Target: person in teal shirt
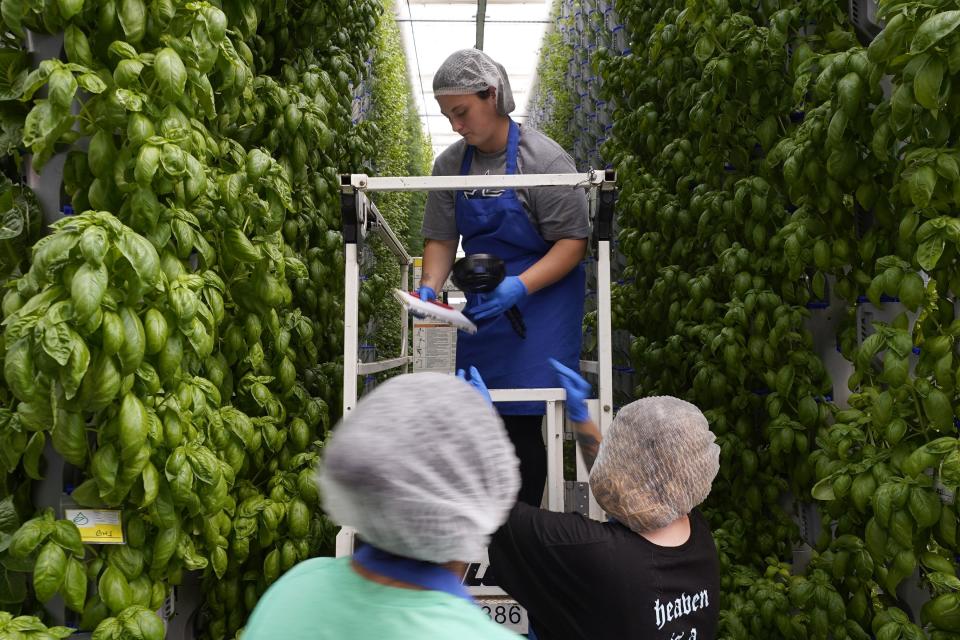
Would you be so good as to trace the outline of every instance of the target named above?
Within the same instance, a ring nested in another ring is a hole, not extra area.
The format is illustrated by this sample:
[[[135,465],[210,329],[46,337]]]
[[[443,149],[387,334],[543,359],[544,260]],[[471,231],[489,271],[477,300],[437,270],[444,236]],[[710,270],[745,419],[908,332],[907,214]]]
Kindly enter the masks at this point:
[[[325,511],[339,524],[354,526],[363,543],[351,557],[310,559],[295,566],[268,589],[256,607],[241,635],[242,640],[304,639],[397,640],[417,639],[502,640],[519,637],[493,622],[472,600],[460,582],[467,563],[481,559],[492,534],[505,522],[520,489],[519,463],[497,412],[477,391],[483,383],[474,369],[470,383],[449,375],[422,373],[399,376],[384,383],[359,402],[356,408],[336,429],[327,443],[318,476]],[[436,407],[425,421],[423,407]]]

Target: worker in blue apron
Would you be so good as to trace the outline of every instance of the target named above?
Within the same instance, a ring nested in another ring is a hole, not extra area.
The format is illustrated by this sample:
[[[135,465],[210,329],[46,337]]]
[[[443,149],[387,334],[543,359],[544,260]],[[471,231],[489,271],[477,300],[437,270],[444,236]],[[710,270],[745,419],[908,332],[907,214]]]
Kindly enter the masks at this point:
[[[491,254],[505,261],[506,277],[492,293],[467,295],[466,314],[479,326],[476,334],[457,333],[457,369],[477,368],[491,390],[556,387],[555,373],[548,361],[552,357],[574,370],[579,370],[585,277],[583,264],[589,228],[585,193],[567,186],[523,189],[482,189],[429,193],[422,230],[425,240],[423,270],[419,291],[421,299],[434,299],[450,273],[460,238],[465,254]],[[574,162],[558,144],[537,130],[520,126],[508,116],[514,105],[505,70],[481,51],[470,49],[453,53],[434,75],[434,92],[442,111],[462,138],[437,157],[433,175],[576,173]],[[521,463],[521,501],[540,506],[546,477],[546,456],[541,430],[544,402],[520,402],[497,404]],[[515,305],[526,328],[523,336],[506,315]]]

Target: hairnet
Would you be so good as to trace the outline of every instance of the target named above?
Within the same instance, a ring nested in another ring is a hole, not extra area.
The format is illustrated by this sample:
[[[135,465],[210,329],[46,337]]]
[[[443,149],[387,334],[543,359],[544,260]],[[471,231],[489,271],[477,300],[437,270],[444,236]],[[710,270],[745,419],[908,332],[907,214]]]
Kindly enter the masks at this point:
[[[708,496],[712,482],[718,471],[720,449],[704,415],[696,406],[676,398],[663,396],[640,399],[622,408],[606,433],[590,476],[590,485],[598,504],[611,516],[638,533],[658,529],[687,514]]]
[[[435,96],[452,95],[464,95],[483,91],[493,86],[496,90],[497,112],[503,116],[514,110],[515,105],[508,77],[503,66],[495,61],[482,51],[477,49],[463,49],[453,53],[443,62],[433,78],[433,90]]]
[[[353,411],[339,424],[328,441],[318,475],[324,509],[338,524],[354,526],[365,541],[398,555],[437,563],[481,559],[491,534],[505,521],[519,491],[519,463],[497,412],[469,384],[453,376],[434,373],[417,373],[391,378],[361,400]]]

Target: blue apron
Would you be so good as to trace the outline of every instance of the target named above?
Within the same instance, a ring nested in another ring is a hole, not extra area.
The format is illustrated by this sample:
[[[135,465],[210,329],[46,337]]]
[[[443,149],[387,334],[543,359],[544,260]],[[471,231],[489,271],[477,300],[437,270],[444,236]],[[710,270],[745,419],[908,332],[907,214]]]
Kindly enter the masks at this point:
[[[526,339],[519,337],[504,314],[478,322],[478,331],[474,336],[459,331],[457,338],[457,369],[476,366],[490,389],[558,387],[555,372],[546,359],[553,357],[575,371],[579,370],[586,271],[581,263],[559,281],[526,297],[517,304],[526,325]],[[466,198],[462,190],[456,193],[456,222],[466,254],[489,253],[504,259],[507,276],[518,276],[544,256],[553,245],[542,238],[533,225],[514,190],[508,188],[498,197]],[[516,175],[520,129],[511,119],[506,154],[506,175]],[[501,415],[544,415],[544,402],[517,403],[496,403]],[[475,148],[467,146],[459,175],[469,175]],[[479,303],[481,294],[467,294],[467,310]]]
[[[418,586],[428,590],[444,592],[473,602],[472,597],[453,572],[437,564],[396,555],[368,544],[364,545],[354,553],[352,559],[363,568],[389,578]]]

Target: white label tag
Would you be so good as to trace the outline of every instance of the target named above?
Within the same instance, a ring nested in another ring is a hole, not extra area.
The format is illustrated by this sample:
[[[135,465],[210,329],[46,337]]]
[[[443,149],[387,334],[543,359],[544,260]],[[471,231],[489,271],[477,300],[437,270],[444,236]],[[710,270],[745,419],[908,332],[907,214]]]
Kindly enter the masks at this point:
[[[507,598],[482,598],[475,601],[494,622],[517,633],[526,634],[529,630],[528,612],[514,600]]]
[[[122,528],[121,511],[117,510],[77,509],[64,509],[64,518],[71,521],[77,526],[80,533],[82,542],[89,544],[124,544],[125,540]]]

